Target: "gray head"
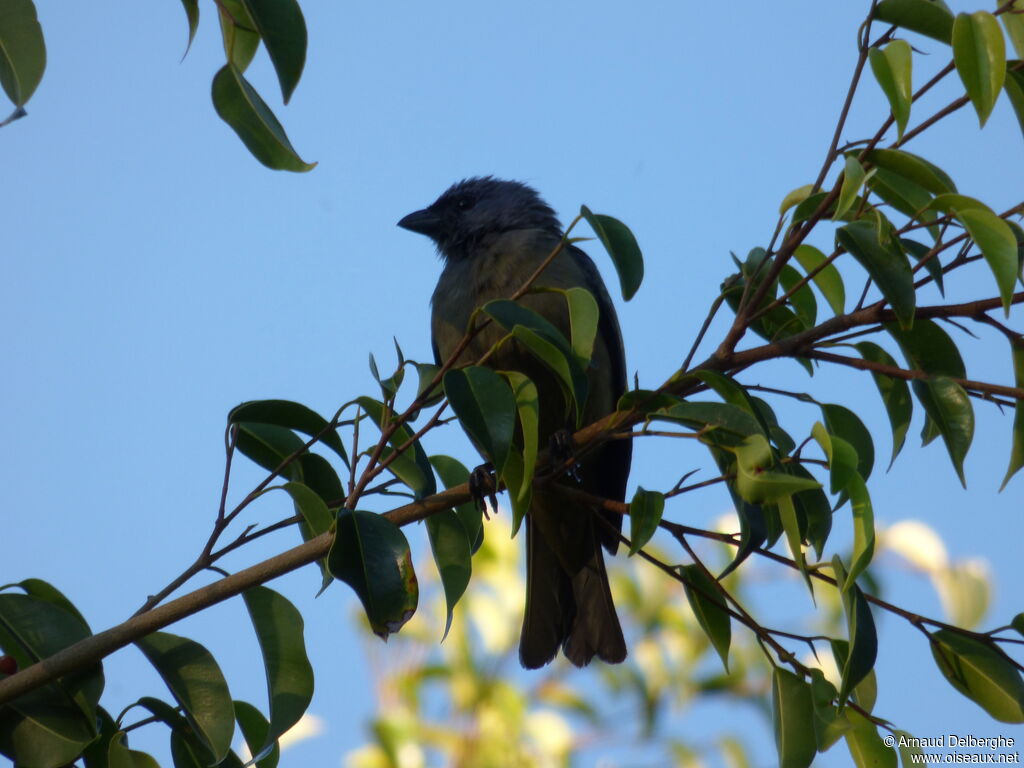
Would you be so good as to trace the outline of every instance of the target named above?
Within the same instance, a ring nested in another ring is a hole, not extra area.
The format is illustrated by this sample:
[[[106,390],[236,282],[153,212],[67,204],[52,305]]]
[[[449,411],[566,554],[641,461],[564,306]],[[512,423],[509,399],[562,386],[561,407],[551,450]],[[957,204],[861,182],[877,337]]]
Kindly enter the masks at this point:
[[[561,237],[561,226],[553,211],[532,188],[520,182],[497,179],[487,176],[466,179],[453,185],[428,207],[410,214],[398,222],[398,226],[430,237],[436,243],[438,250],[445,259],[454,260],[469,258],[473,248],[485,237],[512,230],[527,229],[538,229],[546,231],[557,237]]]

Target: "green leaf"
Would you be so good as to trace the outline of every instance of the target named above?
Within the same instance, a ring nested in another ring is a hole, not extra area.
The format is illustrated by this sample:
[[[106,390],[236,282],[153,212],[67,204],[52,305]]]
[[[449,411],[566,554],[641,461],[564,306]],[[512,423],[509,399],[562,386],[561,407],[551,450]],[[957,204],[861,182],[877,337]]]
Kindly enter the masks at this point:
[[[300,158],[288,139],[283,128],[270,109],[233,63],[227,63],[214,77],[212,87],[212,99],[218,115],[235,131],[254,157],[270,169],[303,172],[311,170],[317,163],[307,163]]]
[[[206,648],[192,640],[165,632],[156,632],[134,642],[160,675],[185,715],[200,741],[213,755],[218,763],[228,754],[234,730],[234,710],[227,684],[216,661]]]
[[[991,717],[1002,722],[1024,723],[1024,682],[1018,669],[994,643],[946,629],[942,629],[930,634],[931,651],[941,672],[956,690],[983,708]]]
[[[307,42],[307,31],[302,13],[297,0],[242,0],[264,43],[279,80],[284,103],[287,104],[301,76],[305,61]]]
[[[0,83],[8,97],[17,107],[22,107],[33,94],[42,78],[46,64],[46,51],[41,27],[38,21],[34,3],[30,0],[5,0],[0,5]]]
[[[1024,611],[1016,615],[1011,622],[1011,627],[1021,635],[1024,636]]]
[[[953,17],[944,2],[937,2],[933,0],[883,0],[875,7],[874,18],[933,38],[948,44],[952,37]]]
[[[115,734],[109,742],[107,756],[109,768],[160,768],[158,763],[153,757],[146,753],[128,748],[126,743],[127,735],[123,731]]]
[[[261,649],[267,681],[269,700],[269,730],[263,743],[252,754],[257,755],[272,748],[279,737],[297,723],[307,709],[313,695],[313,671],[307,656],[304,641],[304,625],[302,616],[292,603],[279,593],[264,586],[255,586],[242,593]]]
[[[1009,65],[1017,66],[1021,61],[1008,62],[1008,68],[1003,87],[1010,101],[1022,132],[1024,132],[1024,70],[1018,69],[1010,69]],[[1002,18],[1006,18],[1010,14],[1003,14]]]
[[[849,443],[841,438],[831,435],[821,422],[816,422],[812,428],[811,435],[820,445],[829,463],[830,475],[830,493],[836,494],[847,489],[856,475],[859,461],[856,451]]]
[[[471,542],[463,522],[454,510],[444,510],[427,518],[425,522],[434,560],[438,570],[446,601],[446,621],[442,642],[446,638],[451,626],[454,609],[469,583],[471,575]]]
[[[899,344],[907,361],[909,368],[922,371],[928,374],[962,378],[966,378],[966,368],[956,344],[938,324],[928,319],[918,319],[911,330],[905,330],[888,323],[885,328]]]
[[[939,430],[962,485],[967,487],[963,469],[963,462],[972,442],[974,429],[974,416],[970,398],[961,386],[943,375],[924,380],[913,380],[912,386],[917,397],[923,408]]]
[[[850,642],[833,640],[831,644],[836,663],[842,674],[842,681],[838,694],[840,707],[844,706],[848,697],[854,690],[873,670],[878,651],[877,635],[869,604],[860,589],[844,571],[841,561],[837,555],[833,559],[833,571],[840,589]]]
[[[787,301],[792,306],[802,323],[808,328],[815,327],[817,315],[817,301],[809,283],[805,283],[794,291]],[[798,285],[803,278],[799,271],[787,264],[783,266],[779,276],[779,280],[783,290],[787,293]]]
[[[241,0],[220,0],[217,4],[224,49],[227,58],[240,72],[244,72],[251,62],[259,46],[260,38],[255,29],[255,24]]]
[[[339,514],[336,537],[328,555],[328,562],[332,575],[350,585],[360,598],[373,632],[386,641],[390,633],[399,631],[415,612],[418,602],[418,584],[414,571],[408,542],[401,530],[382,515],[358,510],[344,510]]]
[[[232,409],[228,416],[228,423],[253,422],[273,425],[302,432],[310,437],[320,435],[319,441],[333,450],[348,467],[349,462],[346,450],[336,429],[329,428],[330,423],[318,413],[299,403],[286,400],[271,399],[244,402]]]
[[[790,551],[797,566],[813,599],[814,595],[813,587],[807,567],[806,557],[802,545],[803,537],[801,531],[796,509],[792,496],[785,496],[776,500],[782,525]]]
[[[818,557],[820,559],[832,527],[833,510],[823,489],[817,488],[804,491],[793,495],[792,499],[798,515],[806,522],[806,530],[805,539],[814,547]],[[813,480],[813,476],[800,464],[794,463],[787,466],[789,472],[805,478]]]
[[[382,453],[383,460],[391,460],[387,468],[412,490],[417,500],[436,493],[436,485],[433,473],[425,452],[419,440],[413,441],[402,453],[391,459],[397,448],[409,444],[413,437],[413,433],[406,424],[396,428],[388,442],[390,446]],[[392,423],[398,416],[381,402],[362,395],[354,401],[369,415],[379,429],[383,429],[385,422]]]
[[[382,396],[385,401],[392,401],[396,396],[404,378],[404,374],[405,368],[400,365],[391,377],[383,378],[380,373],[374,356],[371,352],[369,355],[369,368],[374,379],[381,388]]]
[[[839,244],[856,258],[872,278],[892,307],[902,327],[909,328],[913,324],[916,299],[913,277],[907,258],[895,237],[887,237],[881,241],[876,227],[871,222],[859,221],[848,224],[836,231],[836,237]]]
[[[839,272],[833,264],[824,265],[827,260],[826,256],[818,249],[810,245],[802,244],[794,250],[794,256],[798,262],[808,274],[820,269],[812,280],[837,316],[845,313],[845,292],[843,282]]]
[[[69,613],[78,620],[85,632],[85,636],[90,633],[89,625],[85,618],[73,603],[59,590],[51,584],[41,579],[35,578],[29,578],[17,583],[29,596],[46,601],[61,608]]]
[[[1008,469],[1000,488],[1001,492],[1013,476],[1024,464],[1024,400],[1016,400],[1011,442],[1011,449]],[[1011,339],[1011,348],[1016,387],[1024,389],[1024,337],[1016,336]]]
[[[901,243],[907,253],[919,263],[924,262],[924,267],[939,289],[940,294],[944,296],[944,279],[943,268],[938,253],[933,253],[929,246],[907,238],[900,238]]]
[[[722,660],[724,667],[728,672],[729,652],[731,641],[731,617],[723,601],[722,593],[716,581],[700,565],[692,564],[678,567],[683,577],[683,584],[689,604],[698,622]]]
[[[956,193],[957,189],[951,177],[942,169],[920,156],[900,149],[875,149],[867,154],[865,160],[879,169],[888,171],[912,182],[933,195],[939,195],[947,193]]]
[[[587,367],[590,363],[599,322],[599,309],[596,299],[589,291],[581,287],[574,287],[568,289],[565,293],[569,316],[571,333],[571,348],[582,366]]]
[[[913,407],[909,386],[905,380],[872,371],[873,378],[881,396],[891,427],[893,444],[889,468],[903,447],[912,417]],[[893,367],[899,367],[896,362],[883,348],[872,342],[860,342],[854,345],[864,359]]]
[[[629,553],[630,557],[638,552],[646,545],[657,530],[664,510],[665,499],[662,493],[655,491],[648,491],[640,487],[636,492],[630,504],[630,534],[631,544]]]
[[[737,458],[737,476],[735,484],[737,491],[744,500],[753,503],[774,503],[782,498],[801,491],[821,487],[816,481],[782,472],[774,472],[767,469],[774,463],[771,448],[766,438],[759,433],[746,437],[741,444],[733,449]]]
[[[897,752],[886,744],[878,734],[878,726],[856,711],[848,710],[846,714],[852,725],[844,734],[850,753],[856,768],[898,768]]]
[[[865,171],[856,157],[852,153],[845,156],[845,166],[841,190],[837,200],[833,214],[833,219],[840,220],[850,210],[865,179]]]
[[[263,746],[268,743],[268,734],[270,730],[270,724],[258,709],[245,701],[234,700],[235,717],[247,746],[250,754],[254,756],[256,768],[276,768],[280,755],[280,747],[276,741],[272,742],[268,749]]]
[[[516,417],[516,403],[513,394],[505,380],[492,369],[481,366],[470,366],[465,368],[449,370],[444,377],[444,390],[463,427],[481,450],[485,453],[492,463],[496,473],[500,476],[505,468],[515,431]]]
[[[592,213],[587,206],[581,206],[581,214],[592,228],[609,254],[618,273],[623,299],[629,301],[640,287],[644,272],[643,257],[635,237],[625,224],[610,216]]]
[[[871,434],[856,413],[843,406],[834,404],[822,404],[821,409],[825,425],[831,435],[840,437],[850,444],[856,451],[858,458],[857,471],[865,481],[870,477],[874,463],[874,449]]]
[[[506,377],[513,393],[518,420],[522,447],[522,454],[517,465],[518,472],[514,482],[509,476],[505,478],[506,487],[510,489],[510,498],[513,509],[512,536],[517,533],[522,520],[529,508],[532,497],[532,487],[537,458],[539,435],[539,397],[535,384],[524,374],[514,371],[500,371]]]
[[[873,515],[873,509],[867,487],[860,475],[853,473],[846,488],[850,496],[853,519],[854,539],[852,558],[847,584],[852,585],[855,581],[865,570],[873,558],[875,543],[875,531]]]
[[[978,246],[996,279],[1005,314],[1009,317],[1009,311],[1019,270],[1018,265],[1017,241],[1012,230],[1006,222],[991,212],[979,209],[968,209],[957,212],[957,217],[964,225],[974,242]]]
[[[417,400],[425,395],[427,390],[441,368],[439,366],[429,363],[412,363],[416,368],[418,376],[418,382],[416,396]],[[429,407],[439,402],[444,396],[443,389],[440,383],[432,391],[431,396],[422,402],[424,407]]]
[[[708,431],[718,437],[724,432],[728,443],[734,445],[739,444],[746,436],[758,434],[763,435],[763,428],[752,414],[732,404],[713,402],[696,402],[686,401],[661,410],[651,414],[651,418],[681,423],[697,431]]]
[[[956,68],[979,118],[982,127],[991,113],[1003,84],[1006,70],[1006,58],[1003,34],[998,22],[992,14],[984,11],[977,11],[971,14],[961,13],[956,16],[952,32],[953,55]]]
[[[779,212],[780,216],[784,214],[791,208],[798,205],[807,199],[811,194],[814,188],[814,184],[807,184],[796,188],[789,192],[783,199],[779,207]]]
[[[275,471],[287,457],[304,449],[304,441],[289,429],[270,424],[254,422],[236,422],[237,427],[236,440],[236,449],[260,466],[270,471]],[[294,462],[281,473],[286,477],[294,477],[298,471],[297,466]]]
[[[813,725],[818,751],[823,752],[830,748],[843,734],[850,726],[845,714],[839,711],[832,703],[837,696],[836,688],[825,677],[821,669],[811,668],[811,689],[813,706],[815,715]]]
[[[814,717],[811,688],[802,678],[780,667],[776,667],[773,673],[772,696],[772,711],[774,732],[780,768],[806,768],[811,765],[817,750],[813,729],[807,727]]]
[[[910,116],[912,93],[912,48],[905,40],[894,40],[883,49],[873,48],[869,50],[870,64],[875,77],[889,102],[892,114],[897,126],[897,136],[901,140]]]
[[[455,511],[464,526],[474,554],[483,542],[482,509],[470,500],[455,507]],[[445,455],[435,455],[430,457],[430,462],[438,474],[446,488],[450,488],[468,483],[470,474],[467,468],[455,459]]]
[[[566,400],[572,404],[576,415],[575,421],[577,428],[582,427],[584,410],[588,394],[588,380],[576,357],[523,325],[517,325],[513,330],[514,337],[532,354],[549,368],[558,378],[567,396]]]
[[[189,34],[186,49],[186,56],[195,36],[199,21],[199,11],[198,0],[181,0],[187,18]]]
[[[1004,27],[1018,58],[1024,58],[1024,0],[1014,0],[1009,9],[999,17]]]

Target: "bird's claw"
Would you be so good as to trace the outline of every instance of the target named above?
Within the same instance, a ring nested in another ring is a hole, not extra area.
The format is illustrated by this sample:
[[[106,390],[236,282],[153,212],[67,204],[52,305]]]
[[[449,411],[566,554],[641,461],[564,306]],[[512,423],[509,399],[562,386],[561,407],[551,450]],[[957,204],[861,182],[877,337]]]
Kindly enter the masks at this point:
[[[555,465],[569,465],[566,471],[566,475],[576,482],[580,481],[578,462],[573,461],[575,445],[572,432],[565,428],[553,432],[549,441],[549,452]]]
[[[477,508],[481,509],[486,519],[490,520],[487,502],[490,502],[491,510],[497,515],[497,500],[496,496],[497,482],[491,464],[484,464],[477,467],[471,472],[468,482],[470,493]]]

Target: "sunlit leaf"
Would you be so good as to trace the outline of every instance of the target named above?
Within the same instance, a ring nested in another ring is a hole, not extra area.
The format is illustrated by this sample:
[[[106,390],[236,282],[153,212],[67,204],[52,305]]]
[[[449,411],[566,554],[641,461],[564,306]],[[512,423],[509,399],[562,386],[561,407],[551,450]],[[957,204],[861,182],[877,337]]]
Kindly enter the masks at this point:
[[[782,215],[791,208],[800,204],[810,196],[814,188],[814,184],[807,184],[796,188],[789,192],[783,199],[779,207],[779,214]]]
[[[945,4],[931,0],[883,0],[875,7],[874,18],[933,38],[945,43],[949,43],[952,35],[953,17]]]
[[[956,16],[952,31],[953,55],[957,70],[979,118],[979,122],[983,126],[991,113],[1003,84],[1006,70],[1006,59],[1003,32],[993,14],[983,11],[977,11],[971,14],[961,13]]]
[[[1012,432],[1010,457],[1008,469],[1000,488],[1001,492],[1013,476],[1024,464],[1024,400],[1017,400],[1015,407],[1015,413]],[[1011,343],[1012,356],[1015,378],[1015,387],[1024,388],[1024,337],[1017,336],[1012,338]]]
[[[1007,223],[991,212],[978,209],[968,209],[957,212],[957,217],[964,225],[974,242],[980,249],[996,280],[1005,313],[1009,316],[1009,311],[1019,270],[1018,265],[1017,240]]]
[[[631,543],[629,555],[634,555],[648,542],[657,530],[662,517],[665,500],[663,493],[638,488],[630,504],[630,537]]]
[[[910,115],[912,91],[912,51],[909,43],[903,40],[894,40],[881,49],[873,48],[869,50],[870,65],[877,81],[888,99],[893,117],[897,126],[897,136],[901,139]]]
[[[581,213],[593,230],[611,257],[619,277],[623,299],[629,301],[640,287],[644,272],[643,257],[635,237],[626,225],[611,216],[593,213],[585,206],[581,206]]]
[[[817,751],[813,729],[807,727],[814,717],[811,688],[803,679],[783,668],[777,666],[773,673],[772,696],[772,714],[775,738],[780,768],[809,768]]]
[[[566,299],[570,321],[571,337],[570,341],[572,350],[583,366],[589,365],[598,328],[599,320],[599,308],[596,300],[591,292],[582,287],[573,287],[566,290]]]
[[[930,634],[931,650],[940,670],[953,687],[984,709],[991,717],[1002,722],[1017,723],[1024,722],[1024,682],[1018,669],[994,644],[953,630],[942,629]]]
[[[529,508],[532,497],[532,489],[538,449],[540,408],[537,387],[526,375],[515,371],[501,371],[508,381],[514,395],[522,451],[519,471],[515,482],[506,476],[506,485],[509,489],[513,508],[513,519],[512,532],[513,536],[517,533],[524,515]]]
[[[803,268],[807,274],[820,269],[812,279],[816,286],[837,316],[845,313],[845,291],[842,279],[839,272],[833,264],[824,265],[827,260],[824,254],[813,246],[802,244],[794,250],[794,256]]]
[[[446,621],[442,641],[446,638],[451,626],[454,609],[469,583],[471,574],[471,544],[465,526],[454,510],[444,510],[428,517],[425,522],[433,556],[439,573],[446,600]]]

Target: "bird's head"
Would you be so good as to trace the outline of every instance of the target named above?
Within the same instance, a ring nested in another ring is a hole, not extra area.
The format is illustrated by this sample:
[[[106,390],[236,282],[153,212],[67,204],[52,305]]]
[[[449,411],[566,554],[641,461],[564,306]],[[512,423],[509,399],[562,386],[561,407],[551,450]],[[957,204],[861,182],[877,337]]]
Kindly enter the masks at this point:
[[[398,226],[427,236],[434,240],[441,255],[448,260],[466,259],[482,238],[512,230],[537,229],[549,232],[556,237],[561,237],[561,226],[553,211],[532,188],[520,182],[496,179],[488,176],[465,179],[453,185],[428,207],[410,214],[398,222]]]

